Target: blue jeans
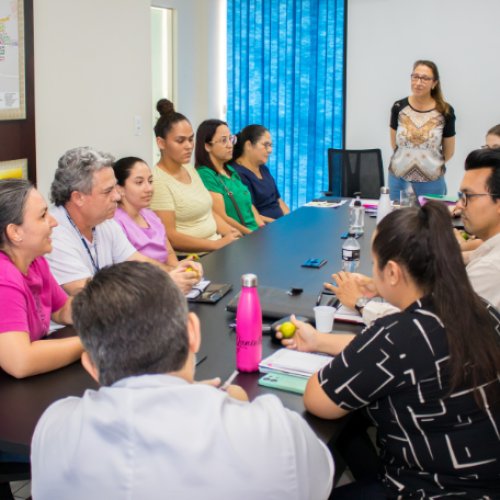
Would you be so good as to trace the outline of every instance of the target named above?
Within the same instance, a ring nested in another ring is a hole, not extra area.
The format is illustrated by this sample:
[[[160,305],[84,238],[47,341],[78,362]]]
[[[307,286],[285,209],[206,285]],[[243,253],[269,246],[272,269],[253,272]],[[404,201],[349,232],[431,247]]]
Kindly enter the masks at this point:
[[[333,489],[330,496],[330,500],[387,500],[385,489],[381,482],[368,480],[363,481],[359,481],[337,488]]]
[[[4,463],[8,462],[25,463],[29,463],[30,461],[30,456],[20,455],[7,452],[3,451],[0,451],[0,462]]]
[[[388,186],[390,190],[390,197],[392,201],[400,198],[400,191],[405,190],[409,190],[413,185],[417,196],[421,196],[429,194],[446,195],[447,193],[447,186],[444,177],[435,181],[425,182],[415,182],[411,183],[401,178],[399,178],[390,173],[388,175]]]

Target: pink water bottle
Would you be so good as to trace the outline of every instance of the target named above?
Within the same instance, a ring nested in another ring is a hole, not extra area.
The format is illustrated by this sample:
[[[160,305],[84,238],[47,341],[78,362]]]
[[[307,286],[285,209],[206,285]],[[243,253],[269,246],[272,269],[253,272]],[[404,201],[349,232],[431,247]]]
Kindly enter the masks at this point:
[[[242,289],[238,305],[236,319],[237,346],[236,355],[236,362],[238,370],[244,372],[251,372],[258,371],[260,363],[262,359],[262,315],[260,303],[257,291],[257,276],[253,274],[247,274],[242,276]]]

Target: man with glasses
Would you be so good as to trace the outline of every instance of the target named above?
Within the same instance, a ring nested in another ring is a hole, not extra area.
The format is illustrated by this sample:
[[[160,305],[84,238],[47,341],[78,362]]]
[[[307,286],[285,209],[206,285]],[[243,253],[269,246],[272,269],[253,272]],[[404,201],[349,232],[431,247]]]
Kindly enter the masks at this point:
[[[500,308],[500,164],[500,149],[479,149],[469,154],[465,162],[465,174],[461,184],[457,208],[461,210],[461,215],[465,230],[470,234],[474,234],[484,242],[481,246],[470,254],[467,272],[472,285],[477,294],[486,299],[496,307]]]
[[[479,149],[470,153],[465,162],[465,174],[458,194],[459,200],[456,207],[460,210],[465,230],[470,234],[476,235],[484,243],[469,254],[469,262],[466,268],[472,287],[477,294],[485,299],[498,309],[500,308],[500,149]],[[370,324],[378,318],[400,311],[390,304],[369,300],[378,295],[372,279],[362,275],[342,272],[334,276],[337,287],[336,294],[343,305],[352,309],[356,308],[362,315],[365,323]],[[454,284],[450,282],[450,290]]]

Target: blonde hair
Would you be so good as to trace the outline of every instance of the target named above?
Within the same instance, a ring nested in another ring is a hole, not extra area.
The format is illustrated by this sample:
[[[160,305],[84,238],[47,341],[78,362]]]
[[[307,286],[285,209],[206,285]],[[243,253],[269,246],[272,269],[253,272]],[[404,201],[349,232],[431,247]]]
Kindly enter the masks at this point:
[[[446,102],[444,100],[440,83],[440,79],[438,69],[435,63],[431,61],[425,60],[417,60],[413,66],[413,71],[420,65],[426,66],[432,70],[434,79],[437,83],[431,91],[431,96],[436,102],[436,110],[444,115],[448,114],[450,111],[450,105]]]

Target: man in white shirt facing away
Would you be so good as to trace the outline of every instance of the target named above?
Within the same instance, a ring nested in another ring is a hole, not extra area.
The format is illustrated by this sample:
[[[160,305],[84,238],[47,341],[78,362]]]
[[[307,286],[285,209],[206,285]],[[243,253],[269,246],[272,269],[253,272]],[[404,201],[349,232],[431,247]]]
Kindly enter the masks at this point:
[[[45,256],[52,272],[57,281],[69,295],[75,295],[96,272],[105,266],[126,261],[136,261],[149,262],[158,266],[169,273],[185,294],[202,278],[203,273],[201,265],[188,260],[182,261],[174,268],[144,256],[133,247],[118,224],[112,219],[120,197],[116,189],[116,181],[112,167],[114,159],[111,155],[93,150],[87,147],[80,147],[68,151],[60,158],[51,189],[51,200],[54,204],[49,211],[59,224],[53,229],[52,238],[53,251]],[[195,269],[198,273],[185,271],[189,267]]]
[[[185,298],[169,276],[148,263],[126,262],[100,270],[74,299],[72,306],[74,324],[86,350],[82,356],[83,367],[102,385],[98,391],[88,390],[82,398],[70,397],[54,403],[45,411],[37,425],[32,442],[32,493],[35,500],[142,500],[158,498],[181,500],[327,500],[332,487],[334,464],[329,450],[315,435],[300,415],[285,408],[275,395],[258,396],[251,404],[242,388],[230,386],[226,392],[216,388],[220,379],[193,384],[197,352],[201,343],[199,321],[195,313],[189,313]]]
[[[475,250],[471,252],[466,269],[471,284],[475,292],[500,311],[500,149],[485,148],[471,152],[465,162],[465,173],[460,187],[459,200],[456,207],[460,210],[465,231],[478,237],[484,242]],[[363,315],[363,319],[368,325],[379,317],[398,312],[397,308],[388,304],[366,300],[377,295],[372,279],[361,275],[346,273],[341,273],[333,276],[338,288],[329,287],[336,292],[341,302],[348,307],[355,308]],[[453,282],[450,282],[450,293],[453,293]]]

